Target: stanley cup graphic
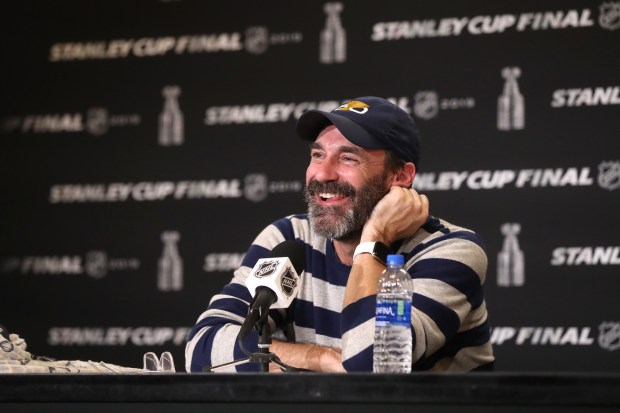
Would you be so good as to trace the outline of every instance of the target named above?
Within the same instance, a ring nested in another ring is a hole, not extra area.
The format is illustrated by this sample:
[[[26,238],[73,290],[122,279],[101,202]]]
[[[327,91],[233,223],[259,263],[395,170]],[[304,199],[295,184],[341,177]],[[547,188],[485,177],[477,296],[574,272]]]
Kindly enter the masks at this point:
[[[164,245],[162,255],[159,260],[158,265],[158,278],[157,282],[158,290],[163,291],[180,291],[183,287],[183,262],[178,252],[177,243],[180,238],[179,232],[174,231],[166,231],[161,234],[161,239]]]
[[[183,115],[179,107],[178,100],[181,91],[178,86],[167,86],[162,89],[162,94],[164,98],[164,105],[159,117],[159,144],[163,146],[178,145],[182,145],[184,138],[184,122]]]
[[[525,124],[524,99],[519,90],[517,79],[521,74],[521,70],[517,67],[507,67],[502,70],[502,76],[505,80],[502,96],[501,94],[498,99],[497,120],[497,126],[499,130],[514,130],[523,129]]]
[[[504,236],[502,250],[498,253],[497,268],[497,282],[498,286],[506,287],[515,286],[522,286],[524,283],[524,256],[522,251],[519,247],[517,236],[521,228],[519,224],[515,223],[506,223],[501,226],[501,231]]]
[[[335,3],[325,3],[324,10],[327,16],[325,26],[320,35],[320,62],[326,64],[346,62],[346,32],[342,26],[339,14],[343,9],[342,3],[337,2]]]

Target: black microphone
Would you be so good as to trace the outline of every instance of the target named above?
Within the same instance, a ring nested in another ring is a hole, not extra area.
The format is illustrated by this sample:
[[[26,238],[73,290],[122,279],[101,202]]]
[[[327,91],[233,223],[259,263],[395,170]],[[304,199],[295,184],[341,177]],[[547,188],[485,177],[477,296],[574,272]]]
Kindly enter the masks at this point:
[[[246,337],[260,318],[266,317],[269,308],[288,308],[298,293],[300,286],[300,275],[305,269],[306,256],[304,244],[300,241],[286,240],[276,246],[272,250],[269,258],[259,259],[252,270],[246,281],[246,286],[254,298],[250,305],[249,313],[244,322],[238,335],[239,340]]]

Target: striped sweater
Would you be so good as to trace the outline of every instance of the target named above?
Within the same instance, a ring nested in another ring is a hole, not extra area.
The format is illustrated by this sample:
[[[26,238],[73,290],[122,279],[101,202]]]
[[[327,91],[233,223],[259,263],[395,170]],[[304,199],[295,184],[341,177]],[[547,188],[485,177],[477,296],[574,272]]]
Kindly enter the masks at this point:
[[[306,215],[292,215],[275,222],[263,230],[252,244],[230,283],[214,297],[189,334],[186,349],[186,371],[199,372],[206,366],[213,366],[245,357],[236,340],[237,334],[248,312],[249,303],[252,298],[245,286],[245,280],[258,259],[270,256],[270,250],[284,240],[294,239],[303,241],[306,246],[306,269],[302,276],[299,294],[287,310],[270,310],[270,321],[274,338],[283,339],[291,338],[290,334],[285,336],[284,331],[294,331],[295,341],[317,344],[341,349],[343,366],[348,371],[372,371],[372,357],[375,316],[375,295],[369,296],[342,308],[345,287],[351,267],[343,264],[337,258],[332,240],[321,237],[312,232]],[[413,279],[414,289],[412,304],[413,370],[456,371],[467,371],[492,365],[494,359],[490,339],[490,331],[483,291],[487,260],[481,241],[475,233],[432,217],[415,235],[392,246],[396,252],[405,256],[405,267]],[[258,364],[247,363],[218,370],[228,372],[258,370]],[[257,348],[257,333],[252,332],[243,343],[246,348],[254,352]]]

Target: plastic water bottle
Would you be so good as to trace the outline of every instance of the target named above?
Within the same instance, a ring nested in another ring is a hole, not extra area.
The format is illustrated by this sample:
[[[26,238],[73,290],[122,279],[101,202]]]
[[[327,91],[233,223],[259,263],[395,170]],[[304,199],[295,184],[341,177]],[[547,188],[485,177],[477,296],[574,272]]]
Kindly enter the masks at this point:
[[[404,269],[404,257],[400,255],[387,255],[387,267],[383,272],[378,282],[376,308],[376,321],[373,356],[373,372],[378,373],[411,373],[412,355],[411,310],[411,303],[413,291],[413,283],[410,276]]]

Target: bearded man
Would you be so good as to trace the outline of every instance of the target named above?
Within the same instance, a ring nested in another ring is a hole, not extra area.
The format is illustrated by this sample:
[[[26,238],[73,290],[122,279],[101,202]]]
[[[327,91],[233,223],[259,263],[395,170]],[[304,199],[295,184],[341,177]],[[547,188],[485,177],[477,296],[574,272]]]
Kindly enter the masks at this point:
[[[236,339],[252,298],[244,282],[258,259],[270,257],[270,250],[285,240],[295,240],[305,245],[306,261],[299,294],[288,309],[269,311],[269,322],[275,331],[270,349],[287,365],[318,372],[372,371],[372,362],[377,281],[384,268],[387,254],[402,254],[405,259],[405,268],[412,278],[414,289],[411,312],[412,346],[412,370],[453,371],[491,370],[494,363],[487,312],[483,291],[488,260],[481,241],[474,232],[429,215],[429,199],[411,188],[419,161],[420,147],[419,131],[411,116],[394,104],[382,98],[367,96],[352,100],[329,112],[314,110],[303,113],[297,124],[297,133],[302,139],[310,141],[310,159],[306,174],[305,198],[308,205],[307,214],[292,215],[272,223],[257,236],[232,280],[211,302],[189,334],[186,350],[186,371],[199,373],[204,367],[223,364],[246,356]],[[256,371],[256,364],[229,365],[221,371]],[[256,351],[257,335],[254,331],[243,342],[248,349]]]

